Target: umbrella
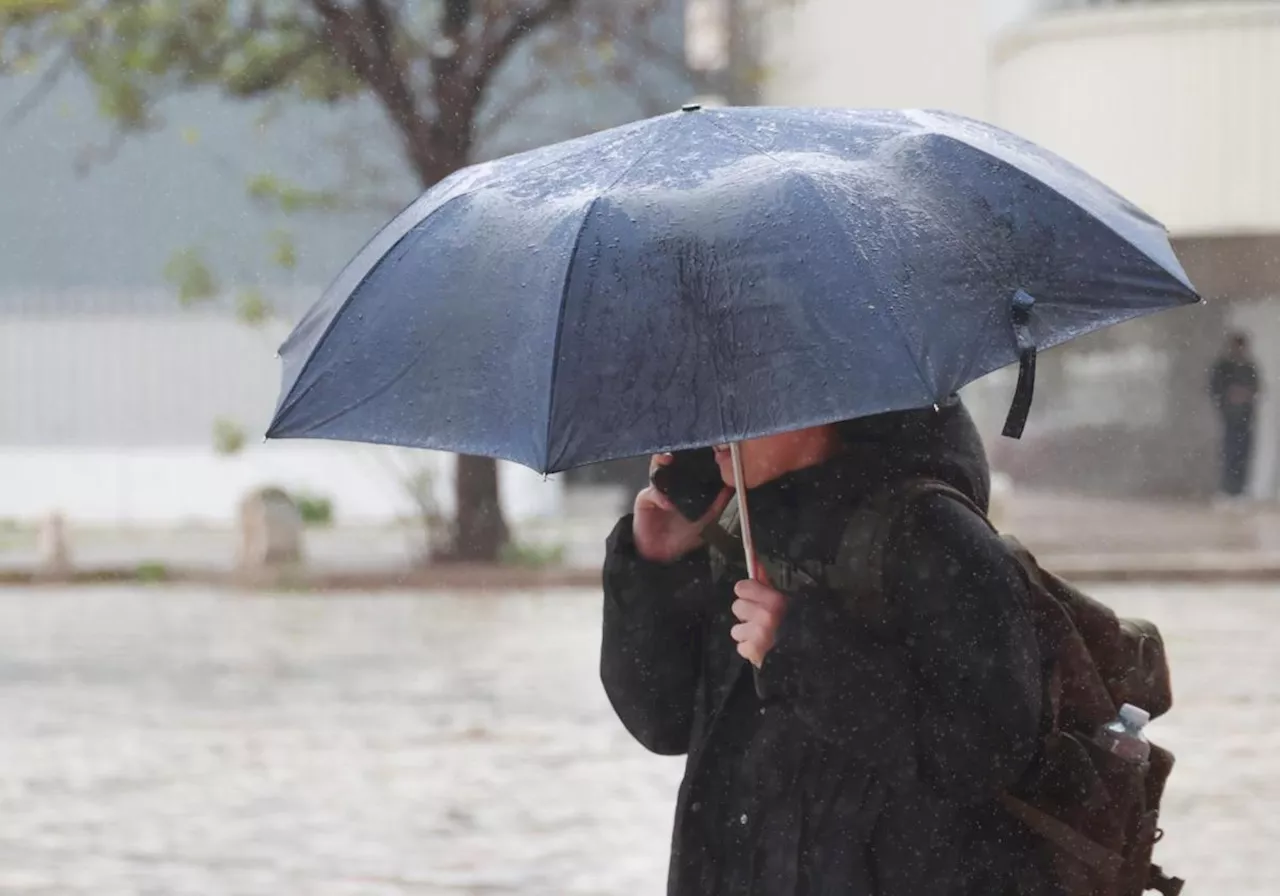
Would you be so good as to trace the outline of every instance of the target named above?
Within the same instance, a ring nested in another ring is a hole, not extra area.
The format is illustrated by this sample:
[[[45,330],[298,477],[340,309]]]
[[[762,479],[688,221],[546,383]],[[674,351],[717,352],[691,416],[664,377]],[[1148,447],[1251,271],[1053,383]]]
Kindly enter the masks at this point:
[[[1091,177],[1029,142],[981,122],[939,112],[772,108],[705,109],[691,105],[681,111],[461,170],[423,194],[359,252],[283,345],[283,391],[267,436],[369,441],[496,457],[548,473],[598,461],[741,440],[850,418],[935,404],[992,370],[1020,361],[1020,383],[1005,431],[1019,435],[1030,403],[1036,352],[1102,327],[1198,299],[1160,225]]]

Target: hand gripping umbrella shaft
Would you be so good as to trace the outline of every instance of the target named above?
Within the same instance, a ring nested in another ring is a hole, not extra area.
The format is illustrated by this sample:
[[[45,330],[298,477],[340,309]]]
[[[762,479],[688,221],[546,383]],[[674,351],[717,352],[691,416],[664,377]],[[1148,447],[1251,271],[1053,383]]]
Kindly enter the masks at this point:
[[[735,487],[737,493],[740,524],[742,540],[748,577],[754,581],[762,581],[759,574],[750,520],[750,515],[745,484],[745,475],[740,442],[731,442],[730,448]],[[758,699],[767,700],[768,696],[761,677],[761,669],[753,669],[754,686]]]

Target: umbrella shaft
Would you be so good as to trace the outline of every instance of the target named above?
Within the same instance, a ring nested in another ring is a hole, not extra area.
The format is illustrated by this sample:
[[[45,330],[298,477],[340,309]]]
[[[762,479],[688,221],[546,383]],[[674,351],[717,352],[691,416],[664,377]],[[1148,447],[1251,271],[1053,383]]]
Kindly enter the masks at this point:
[[[745,554],[745,560],[749,579],[758,581],[755,550],[752,534],[745,481],[744,468],[740,442],[731,442],[730,447],[738,505],[742,540]]]

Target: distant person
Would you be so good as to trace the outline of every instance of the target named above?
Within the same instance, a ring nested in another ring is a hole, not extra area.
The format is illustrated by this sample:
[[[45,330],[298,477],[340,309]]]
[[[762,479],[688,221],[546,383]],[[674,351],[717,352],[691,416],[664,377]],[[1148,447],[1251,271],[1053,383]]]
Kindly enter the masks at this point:
[[[1211,399],[1220,416],[1222,433],[1220,491],[1227,498],[1239,498],[1245,493],[1253,450],[1256,402],[1261,390],[1259,372],[1252,356],[1248,336],[1240,332],[1229,333],[1223,349],[1212,369],[1209,388]]]

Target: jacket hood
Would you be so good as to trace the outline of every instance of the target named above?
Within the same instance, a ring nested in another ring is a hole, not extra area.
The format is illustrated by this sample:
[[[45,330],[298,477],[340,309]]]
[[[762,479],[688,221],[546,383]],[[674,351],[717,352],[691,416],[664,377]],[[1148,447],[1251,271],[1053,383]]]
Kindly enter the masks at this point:
[[[982,439],[972,418],[958,397],[940,407],[888,413],[841,422],[836,426],[846,446],[846,459],[873,490],[901,478],[927,477],[937,479],[961,491],[984,510],[988,509],[990,493],[990,471]]]

